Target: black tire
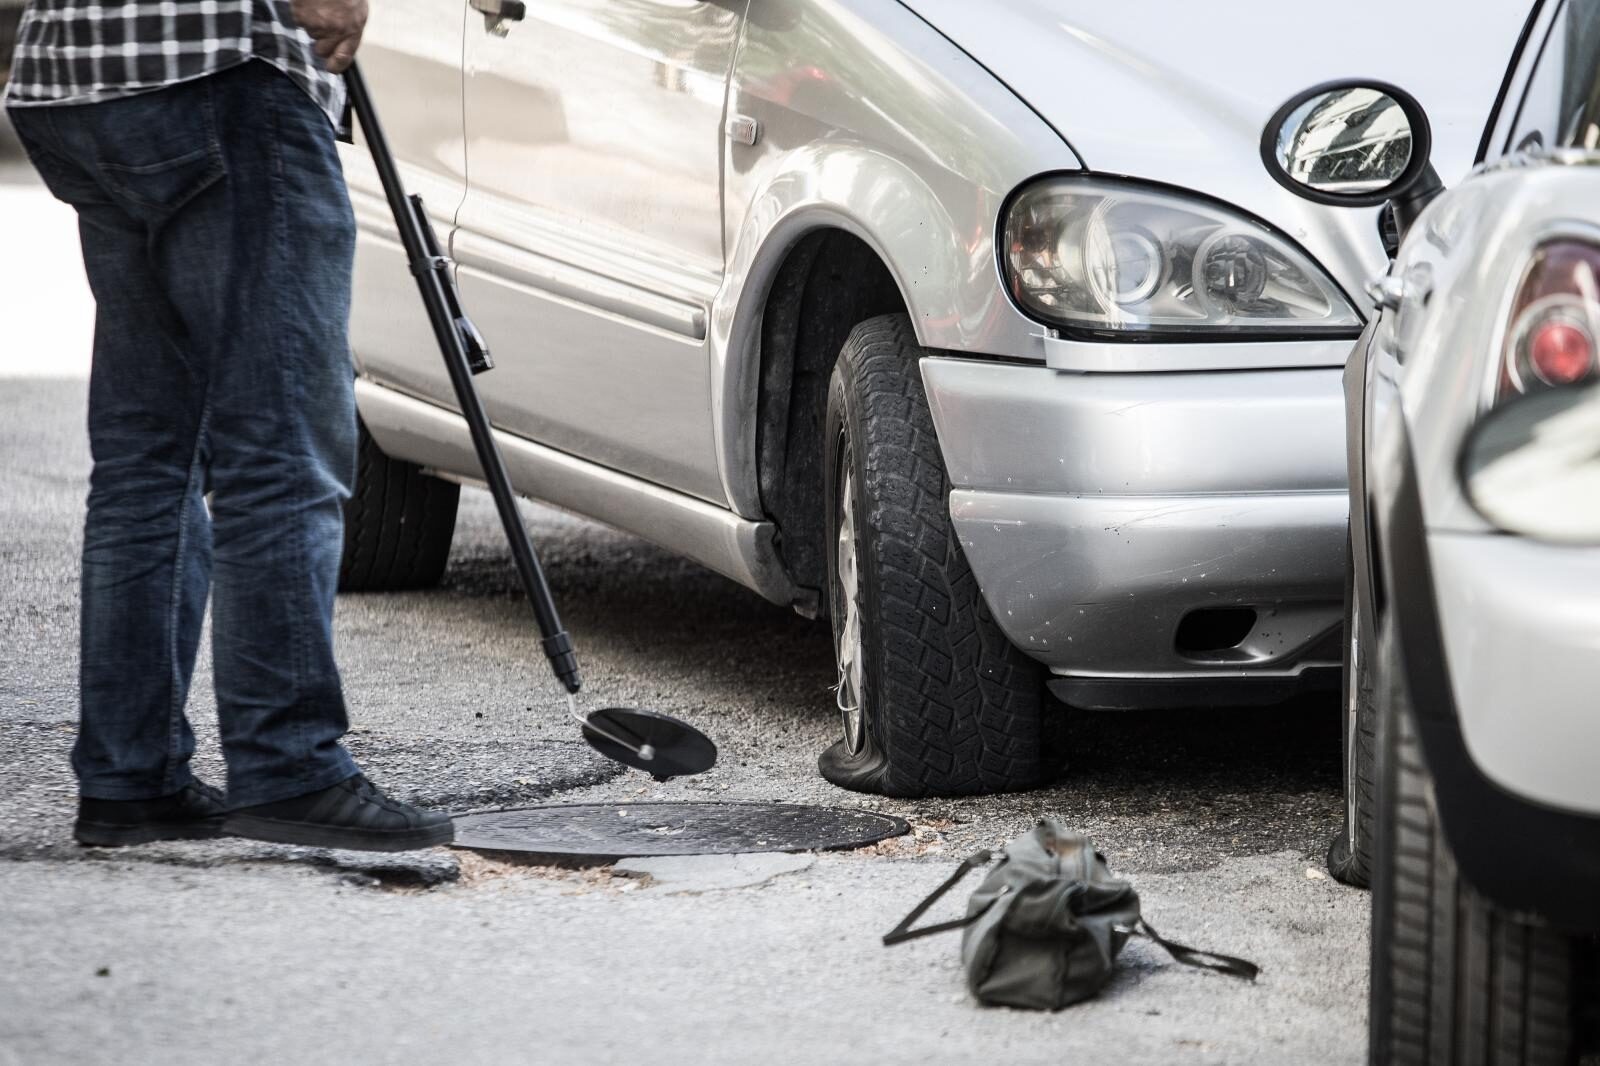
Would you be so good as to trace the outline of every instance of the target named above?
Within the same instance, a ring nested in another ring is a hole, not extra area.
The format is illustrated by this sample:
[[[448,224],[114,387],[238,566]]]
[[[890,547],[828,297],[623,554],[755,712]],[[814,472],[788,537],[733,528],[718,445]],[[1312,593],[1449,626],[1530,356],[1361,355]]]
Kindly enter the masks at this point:
[[[1460,879],[1446,841],[1439,832],[1430,776],[1424,764],[1402,685],[1386,657],[1381,684],[1377,862],[1374,872],[1370,1022],[1370,1062],[1382,1066],[1442,1063],[1487,1066],[1537,1066],[1575,1063],[1578,1031],[1574,941],[1564,934],[1525,923],[1493,906]],[[1506,841],[1508,861],[1536,861],[1537,857],[1517,855],[1515,841]]]
[[[454,530],[460,489],[457,484],[427,474],[415,464],[385,455],[362,424],[358,431],[358,464],[354,493],[345,505],[344,543],[339,582],[340,591],[388,591],[437,586],[446,568]]]
[[[1376,789],[1376,711],[1372,662],[1376,641],[1370,625],[1372,611],[1359,594],[1351,569],[1347,567],[1341,744],[1343,752],[1343,791],[1345,806],[1342,826],[1329,847],[1327,862],[1331,875],[1342,883],[1362,888],[1370,887],[1373,866]]]
[[[955,536],[948,510],[949,483],[920,378],[919,360],[924,354],[905,315],[872,318],[857,327],[844,345],[831,378],[827,404],[825,472],[830,600],[836,651],[847,619],[840,576],[840,528],[846,516],[842,488],[852,489],[855,563],[859,619],[861,737],[853,750],[847,733],[818,759],[823,776],[842,788],[901,797],[995,793],[1037,786],[1042,780],[1042,667],[1011,646],[991,616]],[[851,687],[841,666],[841,701]]]

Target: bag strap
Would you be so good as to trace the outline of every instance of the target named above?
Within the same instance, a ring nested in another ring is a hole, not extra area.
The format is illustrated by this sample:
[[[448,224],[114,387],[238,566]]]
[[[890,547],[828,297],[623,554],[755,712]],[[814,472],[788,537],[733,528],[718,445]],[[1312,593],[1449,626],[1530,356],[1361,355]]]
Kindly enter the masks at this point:
[[[936,902],[960,881],[972,870],[989,862],[992,854],[986,850],[981,850],[966,858],[951,876],[922,901],[891,931],[883,936],[882,941],[885,946],[892,946],[912,939],[962,928],[977,920],[983,914],[983,910],[960,919],[938,923],[914,930],[910,927]]]
[[[1162,948],[1176,961],[1180,963],[1254,981],[1260,972],[1259,966],[1241,958],[1195,949],[1166,939],[1157,932],[1141,917],[1133,927],[1117,925],[1117,930],[1129,935],[1136,935],[1148,939]]]

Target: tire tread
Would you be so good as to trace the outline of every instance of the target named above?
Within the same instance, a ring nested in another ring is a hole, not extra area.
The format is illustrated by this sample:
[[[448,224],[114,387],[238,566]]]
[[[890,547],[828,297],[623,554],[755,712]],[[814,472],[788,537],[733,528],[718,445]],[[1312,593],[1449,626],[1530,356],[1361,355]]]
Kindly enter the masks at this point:
[[[1431,781],[1392,664],[1386,663],[1380,736],[1379,778],[1373,927],[1372,1038],[1369,1061],[1384,1066],[1567,1066],[1575,1056],[1574,949],[1569,937],[1498,910],[1461,879],[1434,813]]]
[[[878,581],[877,602],[881,647],[878,686],[886,712],[880,738],[888,764],[883,789],[890,795],[973,794],[1028,788],[1040,782],[1041,667],[1011,645],[991,616],[955,534],[948,512],[949,483],[917,364],[923,352],[905,315],[871,319],[857,327],[843,349],[859,402],[858,464],[864,475],[868,555]]]
[[[460,486],[427,474],[418,465],[385,455],[363,425],[359,427],[356,484],[344,510],[344,548],[339,577],[339,591],[392,591],[437,586],[446,568],[456,520]]]

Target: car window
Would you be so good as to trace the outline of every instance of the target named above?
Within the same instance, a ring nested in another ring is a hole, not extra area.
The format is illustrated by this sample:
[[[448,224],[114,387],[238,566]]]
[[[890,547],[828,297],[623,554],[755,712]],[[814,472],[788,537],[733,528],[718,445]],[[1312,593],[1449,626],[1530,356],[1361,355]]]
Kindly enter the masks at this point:
[[[1560,147],[1600,149],[1600,0],[1569,0],[1551,23],[1504,149],[1509,152]]]

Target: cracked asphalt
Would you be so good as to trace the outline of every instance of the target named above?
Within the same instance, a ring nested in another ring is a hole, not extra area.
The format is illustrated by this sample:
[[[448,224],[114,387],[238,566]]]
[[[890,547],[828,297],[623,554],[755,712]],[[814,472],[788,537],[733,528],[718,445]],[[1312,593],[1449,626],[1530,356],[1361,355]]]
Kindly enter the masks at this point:
[[[1272,708],[1072,715],[1070,767],[1056,787],[1030,794],[964,800],[881,801],[840,792],[818,778],[813,763],[836,729],[828,632],[644,541],[534,505],[523,508],[580,653],[593,702],[649,706],[692,720],[718,742],[723,757],[711,774],[661,785],[603,762],[581,743],[543,661],[487,496],[467,491],[445,585],[424,593],[341,597],[336,632],[354,728],[349,745],[376,779],[399,794],[462,812],[553,801],[766,800],[862,806],[906,817],[914,833],[855,853],[584,870],[518,865],[451,850],[377,857],[227,841],[96,851],[70,843],[74,785],[66,759],[75,731],[77,549],[88,458],[83,434],[86,295],[70,254],[71,222],[15,162],[0,161],[0,227],[53,253],[0,279],[8,298],[0,325],[0,863],[0,1063],[290,1062],[803,1063],[1049,1062],[1101,1053],[1129,1063],[1353,1063],[1364,1059],[1367,897],[1326,879],[1321,856],[1339,808],[1338,710],[1328,699]],[[1047,813],[1089,833],[1140,890],[1150,921],[1174,939],[1255,959],[1264,969],[1254,986],[1180,967],[1135,941],[1117,978],[1099,999],[1053,1015],[978,1008],[963,993],[956,935],[884,950],[878,939],[968,851],[1001,844]],[[202,652],[191,702],[202,775],[220,779],[208,654]],[[41,316],[74,323],[66,349],[50,349]]]

